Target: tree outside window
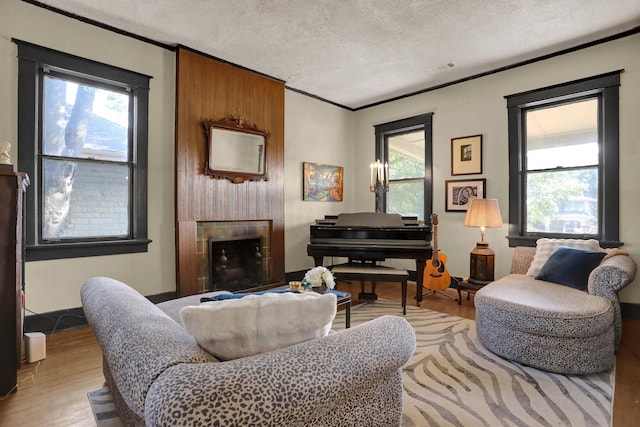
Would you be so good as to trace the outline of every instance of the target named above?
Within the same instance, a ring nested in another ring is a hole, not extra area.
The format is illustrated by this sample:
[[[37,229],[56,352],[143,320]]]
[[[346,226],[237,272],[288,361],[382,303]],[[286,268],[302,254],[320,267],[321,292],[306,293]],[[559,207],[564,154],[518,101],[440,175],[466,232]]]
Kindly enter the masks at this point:
[[[43,200],[42,239],[46,241],[76,238],[107,237],[126,237],[129,233],[129,171],[133,166],[129,161],[129,115],[130,95],[75,82],[64,78],[46,75],[44,79],[42,166],[42,196]]]
[[[527,197],[526,212],[526,232],[549,232],[563,234],[578,234],[593,236],[598,234],[598,204],[599,199],[598,186],[599,165],[598,146],[598,121],[599,97],[592,97],[587,99],[544,108],[527,110],[525,118],[526,124],[526,193]]]
[[[425,173],[424,152],[424,131],[419,131],[388,138],[389,178],[389,192],[387,198],[387,213],[398,213],[404,216],[415,216],[419,219],[424,219],[424,177]]]

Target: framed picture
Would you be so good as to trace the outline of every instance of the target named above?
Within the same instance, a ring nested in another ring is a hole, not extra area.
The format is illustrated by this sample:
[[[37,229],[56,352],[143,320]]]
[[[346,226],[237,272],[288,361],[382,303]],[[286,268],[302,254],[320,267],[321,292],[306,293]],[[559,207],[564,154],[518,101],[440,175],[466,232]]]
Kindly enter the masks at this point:
[[[451,175],[457,175],[482,174],[482,135],[474,135],[465,137],[451,139]]]
[[[343,196],[344,167],[339,166],[321,165],[315,163],[303,162],[303,201],[343,201]]]
[[[469,200],[473,198],[485,198],[486,190],[486,179],[477,179],[475,180],[449,180],[445,181],[445,205],[446,211],[455,211],[466,212],[468,208]]]

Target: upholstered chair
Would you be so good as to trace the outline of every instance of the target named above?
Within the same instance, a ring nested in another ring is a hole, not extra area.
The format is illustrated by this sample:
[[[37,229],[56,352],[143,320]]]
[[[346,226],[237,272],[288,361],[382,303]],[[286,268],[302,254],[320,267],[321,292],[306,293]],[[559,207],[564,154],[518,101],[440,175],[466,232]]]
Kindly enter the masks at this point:
[[[516,247],[513,255],[510,274],[486,286],[477,292],[475,298],[477,333],[482,344],[492,352],[508,359],[541,369],[566,374],[590,374],[611,369],[615,362],[615,353],[620,343],[621,331],[621,317],[618,292],[634,279],[636,272],[636,263],[623,251],[615,251],[601,255],[602,259],[596,267],[585,275],[586,286],[582,289],[540,279],[544,266],[537,272],[532,273],[532,263],[536,262],[536,248]],[[570,273],[575,272],[576,268],[570,268]]]

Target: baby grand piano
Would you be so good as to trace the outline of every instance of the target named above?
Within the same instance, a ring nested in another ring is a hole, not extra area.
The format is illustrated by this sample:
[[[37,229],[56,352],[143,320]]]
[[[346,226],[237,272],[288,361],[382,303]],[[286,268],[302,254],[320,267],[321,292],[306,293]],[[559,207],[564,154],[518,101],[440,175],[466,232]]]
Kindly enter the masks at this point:
[[[432,254],[431,242],[431,227],[415,219],[404,218],[397,214],[391,214],[370,212],[360,213],[343,213],[336,216],[327,216],[322,220],[318,220],[310,226],[310,240],[307,246],[307,254],[314,258],[315,266],[322,266],[324,256],[346,257],[350,261],[354,260],[363,261],[382,261],[387,258],[406,259],[414,259],[416,263],[416,299],[418,306],[422,299],[422,292],[423,274],[426,260],[431,258]]]

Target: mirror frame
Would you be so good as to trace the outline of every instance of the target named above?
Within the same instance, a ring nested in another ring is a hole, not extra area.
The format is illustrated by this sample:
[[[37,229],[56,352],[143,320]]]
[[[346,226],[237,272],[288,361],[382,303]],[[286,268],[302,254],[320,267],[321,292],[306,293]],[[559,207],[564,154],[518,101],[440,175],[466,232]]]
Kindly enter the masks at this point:
[[[267,150],[270,133],[267,131],[259,129],[256,124],[248,125],[243,117],[236,116],[229,116],[218,120],[206,119],[202,122],[205,130],[207,148],[204,173],[212,178],[221,179],[227,179],[234,183],[242,183],[246,181],[258,181],[267,180]],[[264,146],[262,162],[262,173],[253,173],[249,171],[234,171],[215,169],[211,168],[209,163],[213,148],[213,129],[217,129],[250,134],[260,136],[264,139]]]

